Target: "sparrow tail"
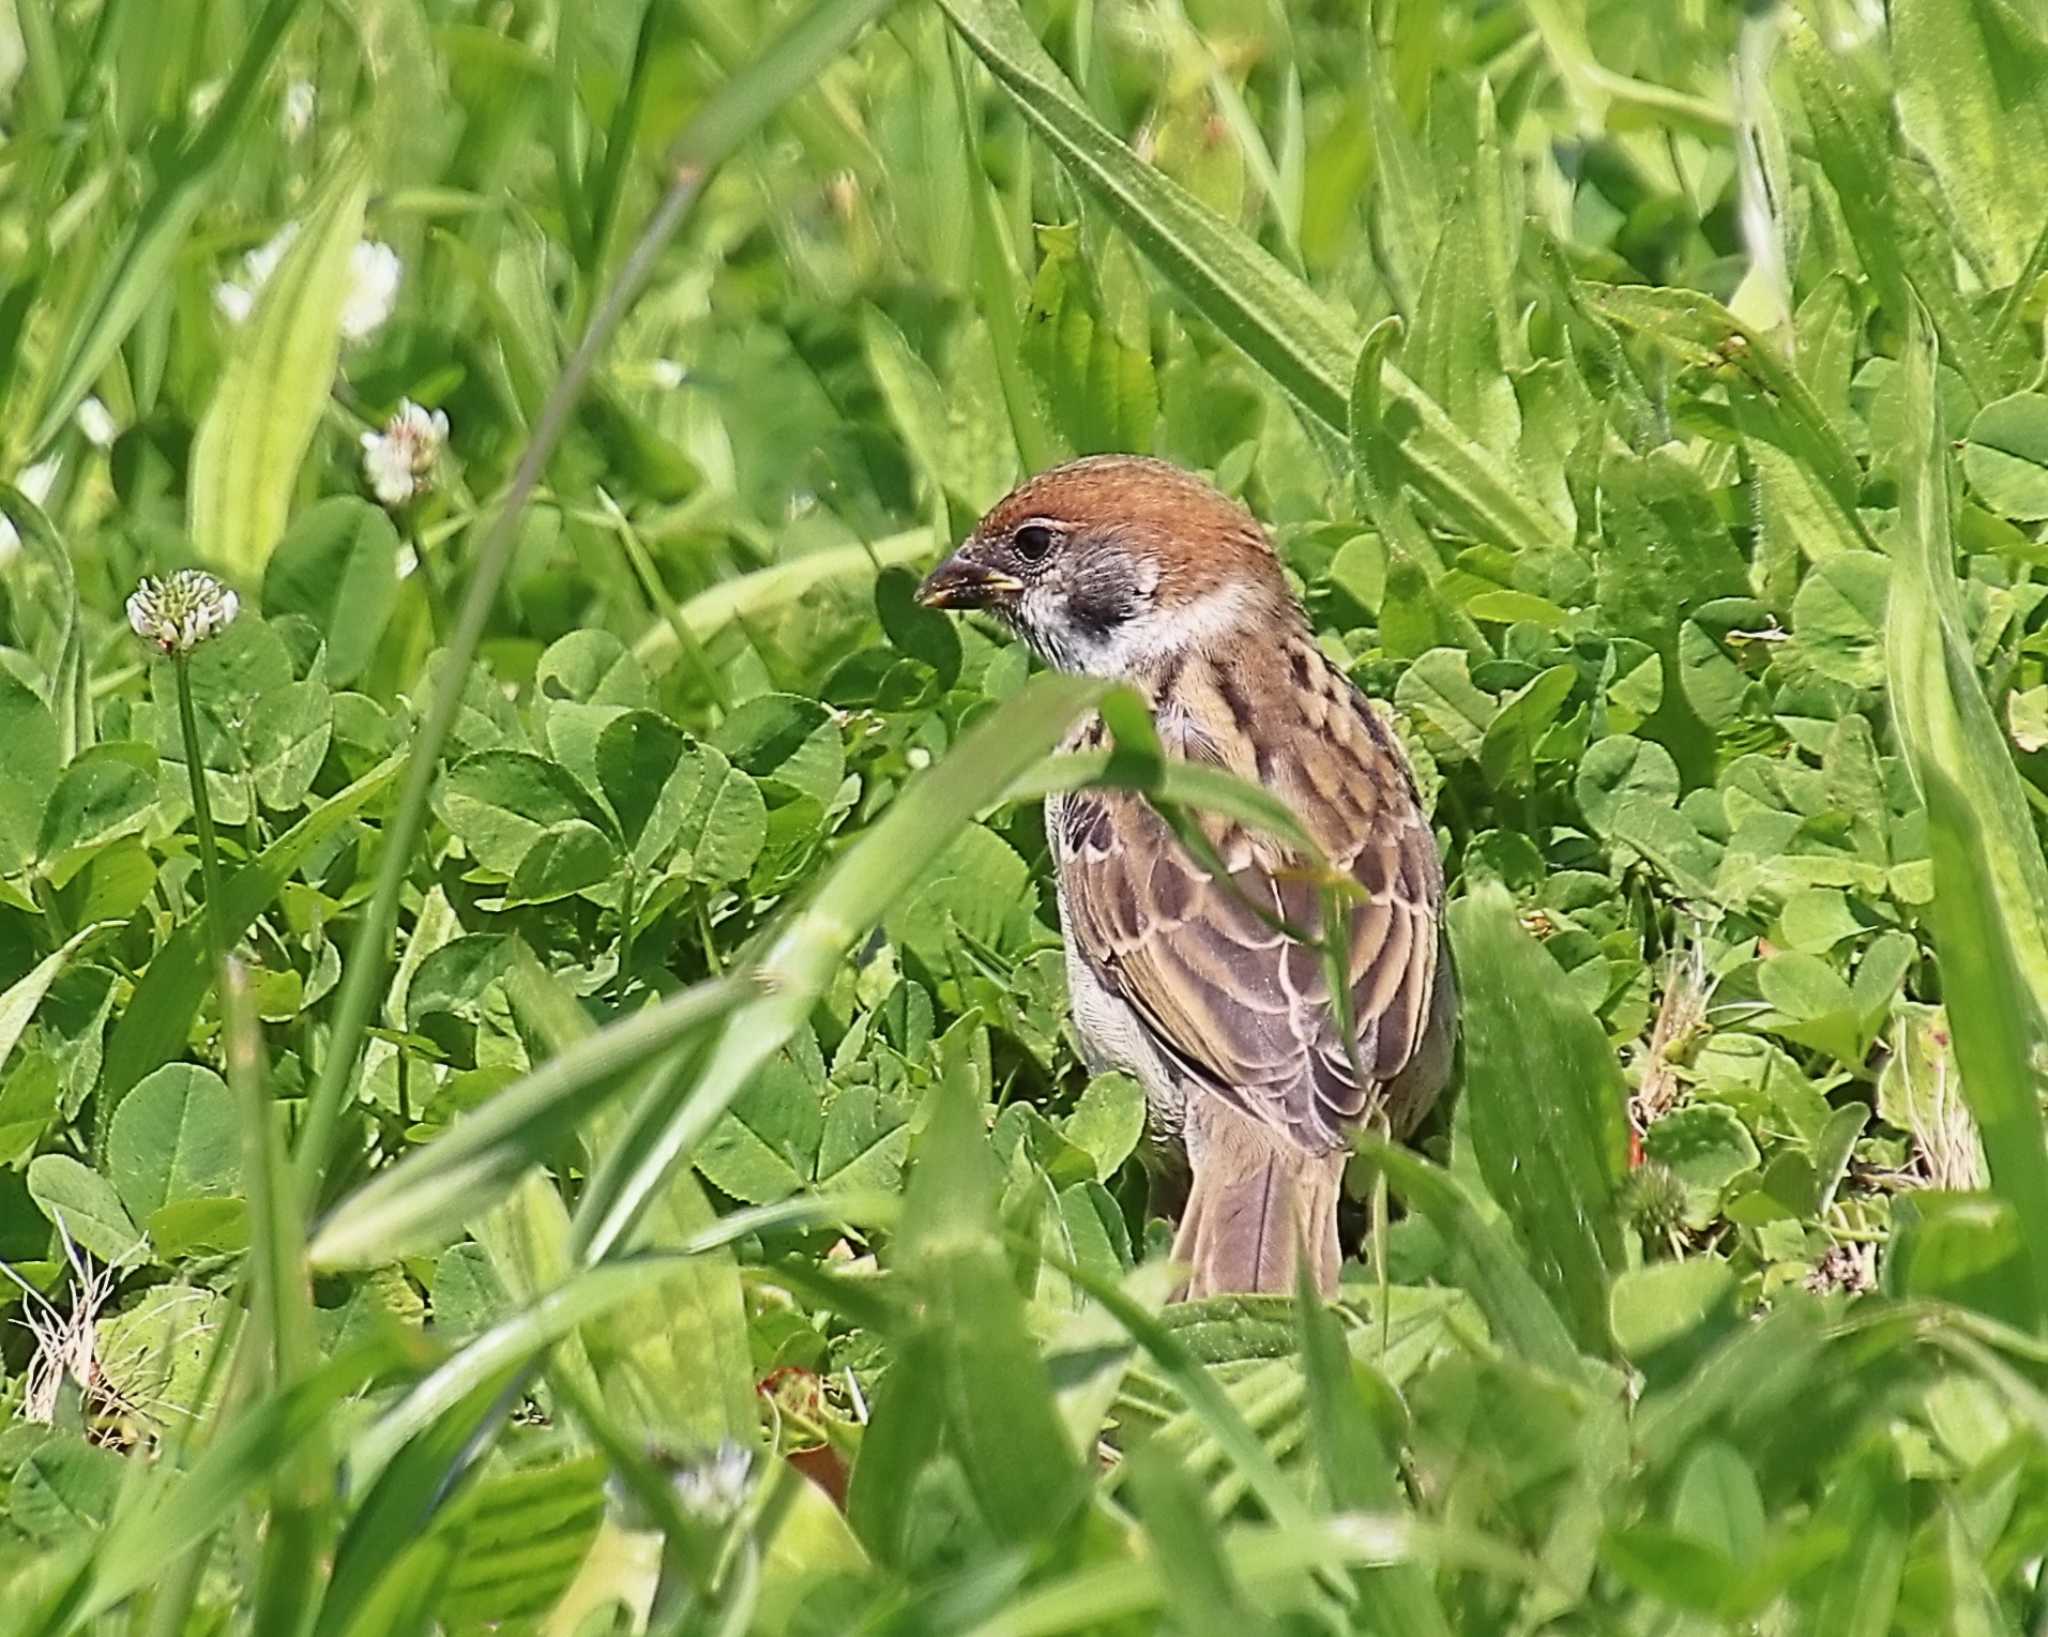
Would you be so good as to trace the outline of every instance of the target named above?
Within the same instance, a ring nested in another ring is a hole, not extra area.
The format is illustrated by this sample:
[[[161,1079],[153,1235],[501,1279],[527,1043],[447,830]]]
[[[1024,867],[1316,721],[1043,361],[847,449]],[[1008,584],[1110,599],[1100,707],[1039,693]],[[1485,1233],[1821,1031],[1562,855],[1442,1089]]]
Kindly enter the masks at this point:
[[[1194,1176],[1172,1254],[1193,1271],[1183,1297],[1191,1300],[1222,1293],[1294,1293],[1299,1257],[1306,1251],[1315,1283],[1326,1298],[1336,1294],[1340,1259],[1337,1208],[1345,1151],[1320,1156],[1305,1152],[1210,1096],[1193,1096],[1188,1109],[1188,1150]]]

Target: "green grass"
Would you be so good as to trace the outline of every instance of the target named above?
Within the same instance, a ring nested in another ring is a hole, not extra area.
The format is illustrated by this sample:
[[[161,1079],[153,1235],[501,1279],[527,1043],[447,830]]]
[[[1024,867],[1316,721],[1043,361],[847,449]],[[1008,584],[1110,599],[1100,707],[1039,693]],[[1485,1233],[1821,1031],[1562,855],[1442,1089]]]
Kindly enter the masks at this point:
[[[2031,1633],[2048,1629],[2048,1040],[2048,390],[2048,22],[2012,0],[1781,3],[862,0],[0,0],[0,1264],[0,1627],[130,1637],[679,1633]],[[914,574],[1025,470],[1113,447],[1201,468],[1267,518],[1328,651],[1394,713],[1445,846],[1467,1040],[1457,1102],[1415,1151],[1360,1144],[1343,1300],[1165,1303],[1167,1224],[1146,1217],[1137,1087],[1078,1062],[1036,796],[1103,779],[1286,829],[1262,793],[1159,761],[1129,697],[1031,670],[1000,632],[917,608]],[[194,566],[227,580],[241,617],[182,661],[146,649],[122,612],[139,579]],[[447,447],[371,471],[364,450],[408,401],[446,416]],[[1068,725],[1098,707],[1119,726],[1114,758],[1052,755]]]

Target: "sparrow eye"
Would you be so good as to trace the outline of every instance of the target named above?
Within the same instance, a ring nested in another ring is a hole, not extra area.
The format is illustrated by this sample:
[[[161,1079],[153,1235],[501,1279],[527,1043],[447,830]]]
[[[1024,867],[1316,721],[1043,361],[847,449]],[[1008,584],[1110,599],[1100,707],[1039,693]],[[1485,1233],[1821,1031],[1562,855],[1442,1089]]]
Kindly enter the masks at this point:
[[[1053,529],[1044,524],[1028,523],[1016,528],[1011,538],[1012,547],[1020,558],[1029,563],[1042,563],[1052,552],[1057,538]]]

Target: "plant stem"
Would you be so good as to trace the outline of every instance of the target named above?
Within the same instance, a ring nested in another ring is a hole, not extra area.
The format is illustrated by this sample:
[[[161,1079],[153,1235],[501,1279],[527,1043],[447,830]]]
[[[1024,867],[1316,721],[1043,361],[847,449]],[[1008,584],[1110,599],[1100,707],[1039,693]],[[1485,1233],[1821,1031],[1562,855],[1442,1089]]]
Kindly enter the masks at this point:
[[[174,659],[180,722],[191,789],[205,897],[205,918],[216,977],[224,979],[227,944],[218,840],[205,783],[205,770],[191,688],[188,656],[180,652]]]

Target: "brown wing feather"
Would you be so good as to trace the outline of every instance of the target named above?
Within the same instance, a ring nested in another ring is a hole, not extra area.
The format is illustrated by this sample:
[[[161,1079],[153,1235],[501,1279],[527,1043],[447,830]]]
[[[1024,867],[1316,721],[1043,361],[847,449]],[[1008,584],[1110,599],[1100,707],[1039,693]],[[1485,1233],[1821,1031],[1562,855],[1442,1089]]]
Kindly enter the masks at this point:
[[[1301,928],[1320,926],[1320,895],[1297,858],[1264,836],[1235,823],[1211,822],[1206,832],[1230,874],[1231,888],[1207,876],[1142,797],[1098,790],[1066,798],[1056,836],[1070,937],[1103,981],[1129,1004],[1163,1053],[1198,1089],[1209,1090],[1312,1151],[1340,1146],[1349,1129],[1376,1112],[1382,1088],[1418,1059],[1429,1023],[1448,1009],[1430,1004],[1450,978],[1440,959],[1441,867],[1404,761],[1370,705],[1304,641],[1268,657],[1263,667],[1221,678],[1183,672],[1161,727],[1170,748],[1260,779],[1290,803],[1332,863],[1357,881],[1365,900],[1349,909],[1349,987],[1356,1057],[1343,1040],[1320,949],[1287,939],[1252,910],[1251,902]],[[1438,1089],[1434,1083],[1403,1086],[1402,1107],[1387,1110],[1397,1132],[1410,1128]]]

